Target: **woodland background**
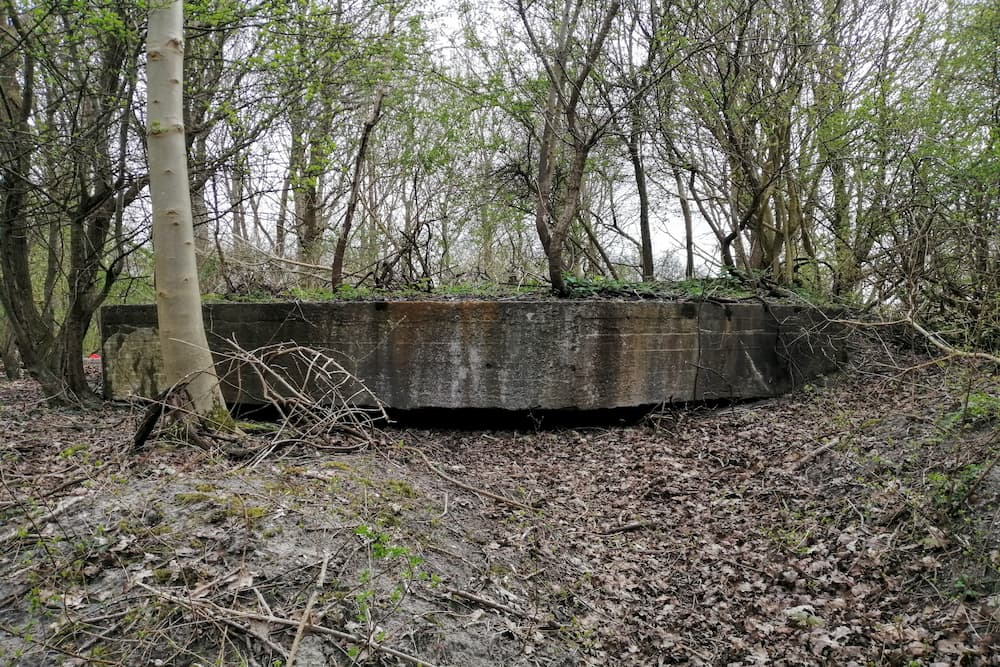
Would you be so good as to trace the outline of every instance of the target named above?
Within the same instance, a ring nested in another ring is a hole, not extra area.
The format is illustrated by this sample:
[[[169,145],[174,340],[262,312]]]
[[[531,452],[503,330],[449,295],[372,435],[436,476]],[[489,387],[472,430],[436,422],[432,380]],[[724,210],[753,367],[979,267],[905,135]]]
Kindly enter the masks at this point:
[[[467,290],[485,284],[542,285],[566,295],[572,281],[622,282],[724,276],[747,283],[796,289],[885,320],[907,320],[954,349],[997,352],[1000,335],[1000,10],[991,0],[822,0],[619,1],[549,0],[439,4],[413,1],[271,0],[247,2],[197,0],[186,7],[186,129],[203,292],[309,298],[383,288]],[[0,7],[0,346],[8,375],[18,373],[17,357],[51,397],[87,397],[81,358],[96,349],[95,312],[106,301],[152,301],[144,78],[145,6],[116,0],[9,0]]]

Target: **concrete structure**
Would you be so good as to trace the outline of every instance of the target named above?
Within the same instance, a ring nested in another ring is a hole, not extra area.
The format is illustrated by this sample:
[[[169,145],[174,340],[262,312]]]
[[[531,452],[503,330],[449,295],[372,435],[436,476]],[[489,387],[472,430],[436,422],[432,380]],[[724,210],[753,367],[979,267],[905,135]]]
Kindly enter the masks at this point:
[[[654,301],[548,300],[537,301],[425,301],[212,304],[203,306],[210,344],[215,352],[226,349],[225,340],[236,340],[244,350],[289,341],[328,351],[391,408],[603,409],[707,399],[749,398],[777,395],[816,375],[835,369],[844,358],[843,331],[814,308],[781,304]],[[105,389],[108,398],[155,395],[162,390],[154,306],[107,306],[101,312]],[[225,380],[227,401],[260,403],[258,385],[251,373],[236,373],[217,355]]]

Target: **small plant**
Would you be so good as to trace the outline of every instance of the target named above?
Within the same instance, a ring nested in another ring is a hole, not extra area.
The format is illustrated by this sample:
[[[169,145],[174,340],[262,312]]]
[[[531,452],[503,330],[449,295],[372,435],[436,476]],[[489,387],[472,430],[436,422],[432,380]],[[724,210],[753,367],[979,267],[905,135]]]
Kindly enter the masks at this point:
[[[974,601],[981,597],[985,594],[982,583],[964,575],[959,577],[952,583],[952,593],[955,598],[965,601]]]
[[[409,483],[403,480],[388,480],[386,483],[387,490],[398,497],[411,499],[417,497],[417,492]]]
[[[984,392],[973,392],[968,395],[964,404],[960,410],[952,415],[959,423],[975,425],[992,422],[1000,418],[1000,397]]]
[[[216,499],[207,493],[202,491],[197,491],[195,492],[181,492],[174,495],[175,502],[180,505],[192,505],[204,502],[216,501]]]
[[[950,511],[954,510],[968,497],[977,481],[983,468],[982,464],[968,464],[952,474],[939,471],[930,472],[926,477],[930,490],[931,499],[935,506]]]
[[[60,458],[68,459],[73,458],[80,454],[85,453],[89,446],[85,443],[77,443],[63,449],[59,453]]]
[[[368,564],[359,574],[359,585],[352,597],[356,607],[356,620],[366,628],[369,640],[380,641],[384,640],[380,627],[386,619],[398,610],[415,581],[427,581],[436,586],[440,579],[422,570],[423,559],[412,553],[408,547],[393,543],[390,535],[374,526],[362,524],[355,529],[354,533],[365,542]]]
[[[405,547],[391,545],[387,534],[378,531],[367,525],[362,525],[355,529],[355,534],[359,536],[366,541],[372,557],[378,560],[387,560],[407,555],[410,551]]]

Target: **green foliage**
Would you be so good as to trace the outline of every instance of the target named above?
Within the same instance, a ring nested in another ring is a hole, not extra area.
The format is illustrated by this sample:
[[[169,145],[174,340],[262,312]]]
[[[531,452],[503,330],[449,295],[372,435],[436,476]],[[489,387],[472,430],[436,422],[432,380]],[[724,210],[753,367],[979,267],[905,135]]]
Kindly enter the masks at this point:
[[[643,283],[637,283],[610,279],[600,276],[582,278],[565,272],[563,279],[570,292],[570,296],[576,298],[594,296],[624,290],[632,290],[650,292],[650,286]]]
[[[354,533],[364,541],[368,554],[369,566],[360,572],[358,585],[352,597],[356,607],[358,622],[374,628],[380,620],[396,612],[414,581],[426,581],[435,586],[440,580],[422,569],[423,559],[413,554],[409,548],[394,543],[390,535],[379,528],[368,524],[360,524]],[[382,641],[384,637],[375,637],[376,641]]]
[[[962,406],[958,409],[948,413],[942,418],[942,428],[949,430],[960,426],[972,428],[1000,420],[1000,397],[990,393],[978,391],[969,393]]]
[[[405,547],[390,544],[390,536],[370,526],[362,524],[355,529],[355,534],[365,540],[368,545],[372,555],[377,560],[390,560],[396,558],[407,556],[410,550]]]
[[[341,298],[349,299],[356,298],[362,298],[362,294],[367,290],[350,287],[345,284],[335,292],[328,288],[310,287],[291,287],[285,293],[287,297],[295,301],[318,302],[334,300],[343,295]]]
[[[613,297],[650,299],[713,300],[739,300],[760,298],[775,299],[787,299],[790,295],[809,303],[823,303],[816,295],[806,289],[783,290],[789,295],[776,293],[764,284],[754,285],[740,278],[727,276],[723,277],[661,282],[638,282],[609,279],[602,276],[583,278],[564,273],[564,281],[570,289],[570,298]]]
[[[983,469],[983,464],[969,464],[954,472],[935,471],[928,473],[926,478],[932,503],[941,510],[949,512],[961,510],[961,504],[966,500],[976,484],[980,481],[980,473]]]
[[[725,277],[684,280],[675,284],[674,289],[679,293],[694,298],[713,298],[717,297],[730,298],[743,298],[753,296],[755,292],[746,285],[746,283],[734,277],[724,276]]]
[[[75,457],[79,454],[85,452],[89,446],[87,443],[77,443],[67,447],[60,451],[59,456],[66,459]]]
[[[449,283],[431,290],[426,284],[418,283],[407,287],[397,288],[376,288],[364,286],[343,285],[335,291],[325,287],[293,287],[279,291],[258,290],[242,294],[225,294],[211,293],[203,295],[203,301],[208,303],[293,301],[314,302],[376,300],[392,300],[450,298],[494,298],[518,296],[543,295],[547,294],[541,286],[533,283],[517,286],[500,285],[495,283]]]

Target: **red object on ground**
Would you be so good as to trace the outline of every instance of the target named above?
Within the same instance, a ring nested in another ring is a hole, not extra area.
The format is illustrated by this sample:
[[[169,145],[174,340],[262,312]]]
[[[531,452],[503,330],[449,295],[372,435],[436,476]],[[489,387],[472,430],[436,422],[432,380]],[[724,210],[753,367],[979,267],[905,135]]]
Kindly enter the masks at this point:
[[[96,353],[94,353],[88,356],[89,359],[101,359],[100,354]]]

